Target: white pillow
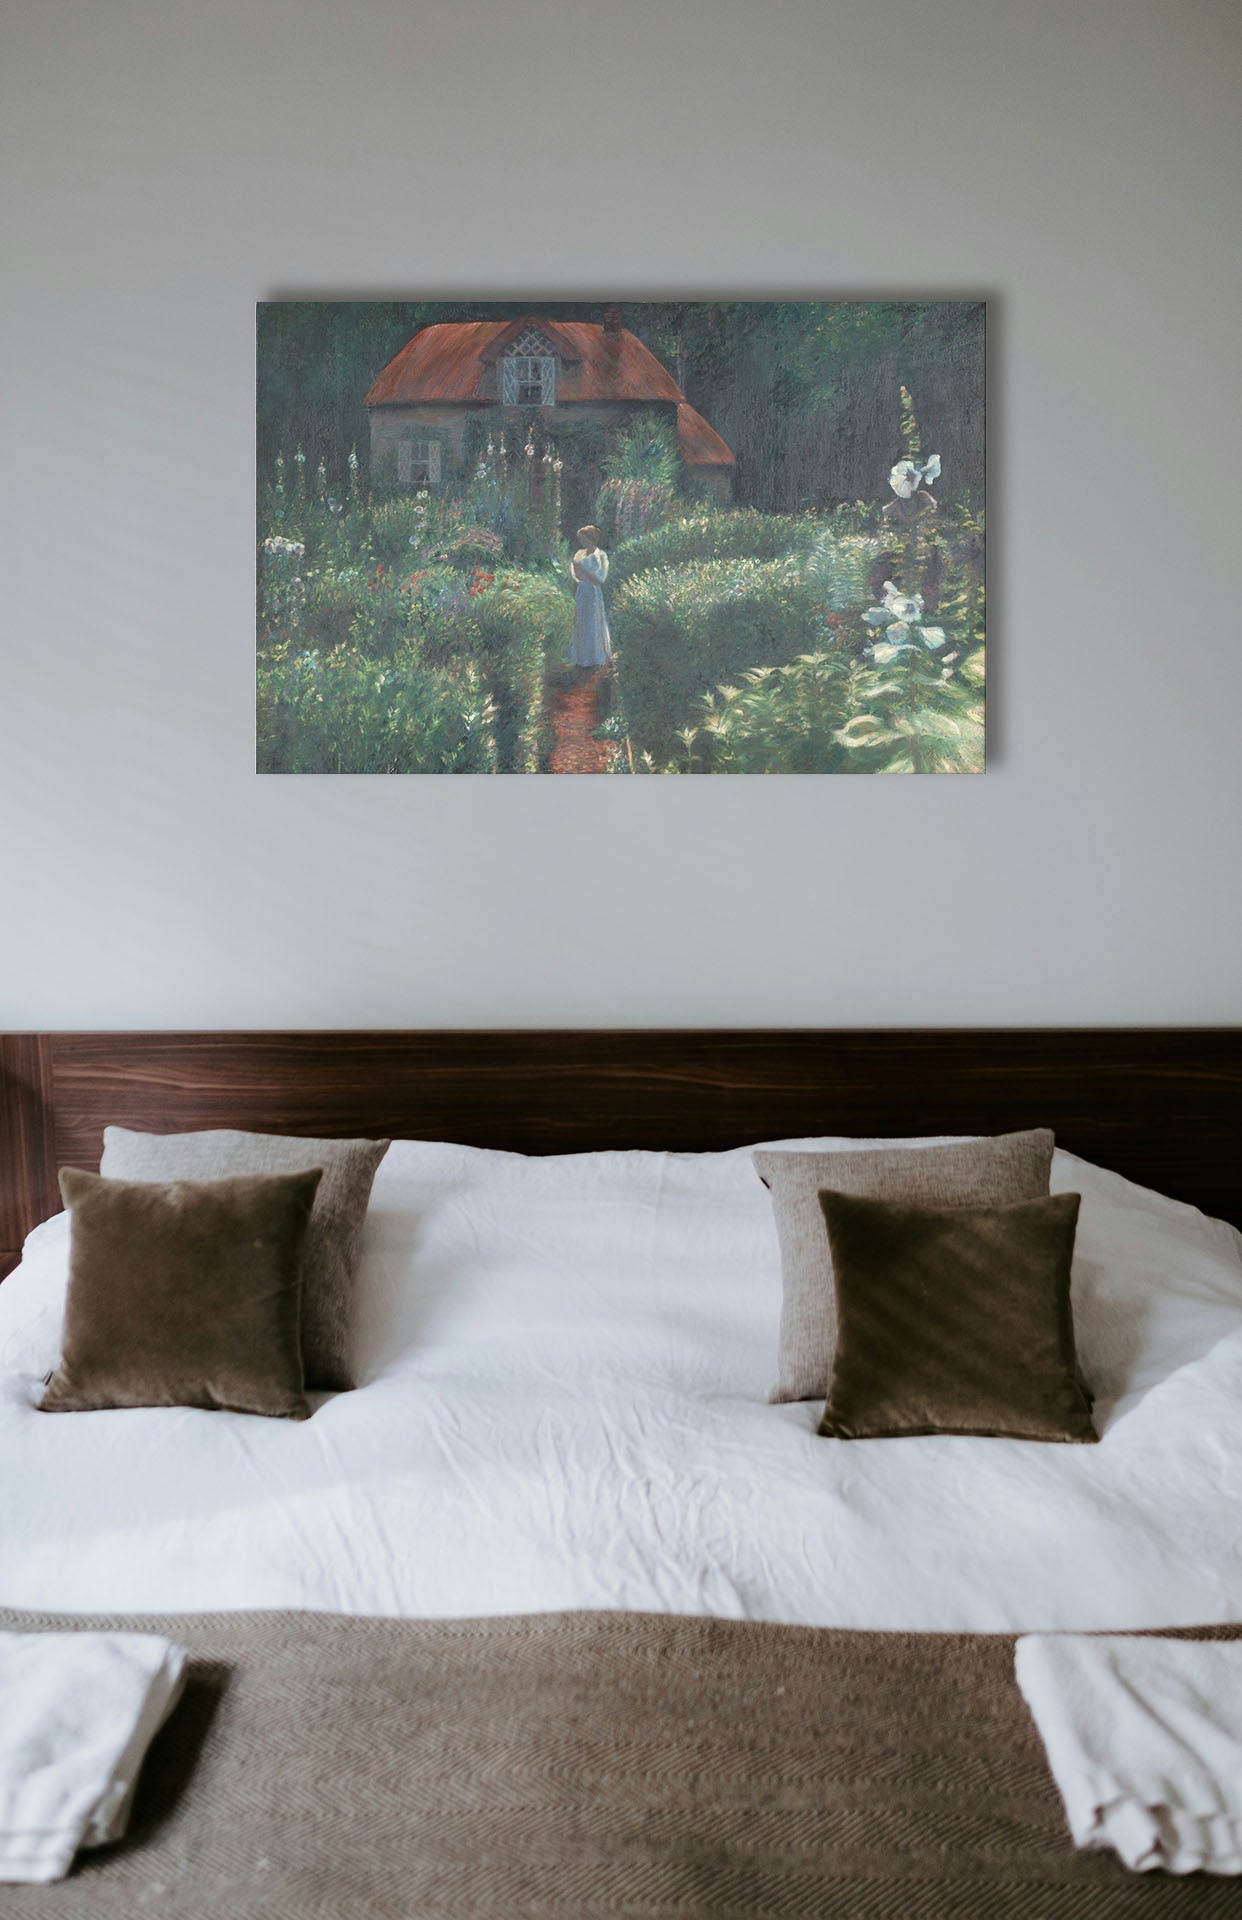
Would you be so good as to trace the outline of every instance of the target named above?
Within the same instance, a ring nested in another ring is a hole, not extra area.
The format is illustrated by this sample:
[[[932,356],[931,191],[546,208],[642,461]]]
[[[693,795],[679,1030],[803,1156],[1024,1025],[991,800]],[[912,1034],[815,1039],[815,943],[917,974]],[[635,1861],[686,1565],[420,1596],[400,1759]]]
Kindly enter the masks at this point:
[[[25,1381],[28,1396],[30,1378],[40,1380],[55,1367],[60,1359],[65,1300],[68,1286],[69,1216],[64,1210],[34,1228],[24,1242],[21,1262],[0,1285],[0,1392],[6,1392],[20,1380]]]
[[[1071,1296],[1079,1360],[1100,1412],[1116,1414],[1184,1366],[1205,1356],[1221,1339],[1242,1329],[1242,1238],[1232,1226],[1058,1148],[1053,1160],[1051,1191],[1082,1193],[1073,1267]]]

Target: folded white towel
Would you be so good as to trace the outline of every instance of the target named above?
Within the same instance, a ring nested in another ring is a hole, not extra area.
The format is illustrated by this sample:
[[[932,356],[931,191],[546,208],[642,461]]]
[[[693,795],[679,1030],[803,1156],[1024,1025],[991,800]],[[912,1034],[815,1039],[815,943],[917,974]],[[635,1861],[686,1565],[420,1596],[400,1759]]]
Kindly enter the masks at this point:
[[[171,1712],[184,1686],[186,1650],[150,1633],[69,1632],[0,1634],[0,1881],[48,1882],[65,1875],[79,1846],[99,1845],[120,1838],[127,1822],[141,1763],[152,1738]]]
[[[1016,1645],[1015,1674],[1042,1738],[1076,1844],[1083,1849],[1113,1848],[1130,1869],[1242,1874],[1242,1642],[1197,1642],[1125,1636],[1050,1635],[1023,1637]]]

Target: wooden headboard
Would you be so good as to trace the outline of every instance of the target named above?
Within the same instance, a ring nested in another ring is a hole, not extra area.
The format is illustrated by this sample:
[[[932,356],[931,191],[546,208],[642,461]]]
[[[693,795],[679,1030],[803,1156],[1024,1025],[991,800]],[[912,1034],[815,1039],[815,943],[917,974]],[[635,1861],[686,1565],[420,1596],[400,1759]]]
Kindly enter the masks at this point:
[[[438,1138],[536,1153],[611,1147],[723,1148],[759,1139],[820,1133],[868,1136],[993,1132],[1047,1124],[1070,1150],[1242,1225],[1242,1028],[916,1031],[729,1030],[70,1033],[0,1035],[0,1275],[12,1268],[29,1228],[58,1209],[57,1166],[98,1167],[105,1123],[162,1131],[229,1126],[309,1135]]]

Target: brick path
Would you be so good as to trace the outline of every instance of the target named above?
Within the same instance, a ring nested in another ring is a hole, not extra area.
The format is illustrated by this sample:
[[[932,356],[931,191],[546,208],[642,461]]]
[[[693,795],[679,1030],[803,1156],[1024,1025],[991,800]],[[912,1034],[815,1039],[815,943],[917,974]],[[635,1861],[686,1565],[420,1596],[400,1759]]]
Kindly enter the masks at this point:
[[[592,738],[593,730],[598,723],[607,668],[580,672],[572,685],[556,689],[553,694],[551,714],[555,738],[548,764],[551,773],[601,773],[606,772],[612,750],[608,744]]]

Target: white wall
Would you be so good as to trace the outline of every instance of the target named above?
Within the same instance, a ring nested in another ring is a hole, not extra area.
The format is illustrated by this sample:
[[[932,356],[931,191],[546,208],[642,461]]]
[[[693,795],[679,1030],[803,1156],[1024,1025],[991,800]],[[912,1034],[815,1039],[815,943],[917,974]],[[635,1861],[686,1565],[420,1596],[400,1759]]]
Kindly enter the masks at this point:
[[[3,650],[0,1026],[1213,1022],[1242,1020],[1242,913],[1236,840],[1242,817],[1242,601],[1237,198],[1242,15],[1233,0],[511,0],[11,0],[1,24],[0,613]],[[256,299],[508,292],[989,295],[992,303],[992,763],[984,779],[485,780],[256,777],[253,771],[253,310]]]

